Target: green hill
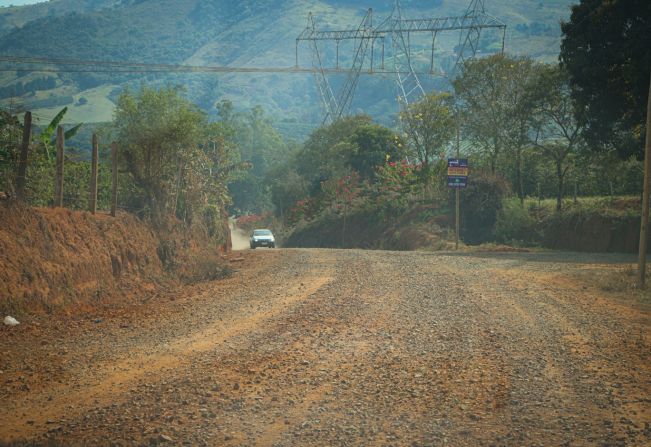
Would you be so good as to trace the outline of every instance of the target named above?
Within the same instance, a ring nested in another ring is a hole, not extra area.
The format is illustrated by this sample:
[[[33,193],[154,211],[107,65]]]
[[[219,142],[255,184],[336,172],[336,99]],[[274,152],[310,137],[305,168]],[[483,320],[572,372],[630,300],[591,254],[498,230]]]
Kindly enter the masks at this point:
[[[391,12],[393,1],[387,0],[379,3],[365,0],[150,0],[52,0],[38,5],[0,9],[0,56],[14,56],[216,66],[289,67],[295,64],[295,39],[306,25],[308,11],[314,12],[321,28],[350,28],[359,23],[368,6],[375,7],[376,23]],[[68,120],[101,121],[111,117],[112,102],[122,87],[142,84],[179,84],[185,86],[189,97],[210,113],[215,113],[213,103],[226,97],[242,108],[260,104],[274,116],[284,133],[300,138],[320,121],[321,114],[318,96],[312,77],[305,74],[169,74],[42,72],[10,71],[18,66],[3,62],[0,74],[0,105],[18,104],[24,108],[34,110],[45,118],[64,105],[69,105],[75,112],[68,115]],[[560,21],[568,17],[572,0],[520,0],[508,1],[486,0],[486,10],[508,24],[506,51],[518,54],[528,54],[540,60],[551,61],[557,58],[560,40]],[[370,113],[382,121],[390,122],[395,112],[393,80],[389,77],[363,76],[352,107],[353,111]],[[403,0],[404,14],[413,18],[450,16],[463,13],[467,1],[435,0]],[[449,57],[459,36],[442,36],[437,47],[437,61]],[[341,44],[341,64],[349,63],[353,53],[351,48]],[[309,47],[301,47],[301,65],[311,65]],[[334,66],[334,46],[322,49],[324,57]],[[429,57],[424,38],[422,50],[415,50],[416,59]],[[445,79],[425,82],[430,87],[444,85]],[[486,48],[499,46],[495,42],[485,41]]]
[[[17,27],[21,27],[29,22],[39,18],[59,16],[74,12],[90,12],[105,9],[120,3],[120,0],[49,0],[49,1],[21,7],[15,6],[0,8],[0,34],[3,34]]]

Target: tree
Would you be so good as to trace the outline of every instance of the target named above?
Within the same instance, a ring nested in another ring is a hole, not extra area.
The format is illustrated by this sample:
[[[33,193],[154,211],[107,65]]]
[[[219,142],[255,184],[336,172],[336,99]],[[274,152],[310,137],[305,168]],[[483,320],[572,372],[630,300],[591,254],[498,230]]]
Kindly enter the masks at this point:
[[[287,162],[289,151],[288,146],[278,132],[273,126],[271,120],[258,105],[247,111],[237,113],[231,101],[226,100],[218,102],[217,107],[226,140],[237,150],[240,159],[250,164],[250,169],[230,181],[229,187],[233,200],[233,208],[245,212],[260,212],[272,206],[269,188],[265,180],[265,176],[274,164]]]
[[[462,226],[461,233],[463,241],[472,245],[484,243],[492,239],[499,212],[502,208],[504,198],[509,192],[508,183],[500,176],[488,175],[477,171],[465,191],[461,207],[462,214],[461,219]]]
[[[267,182],[270,186],[272,201],[275,207],[276,214],[284,219],[287,213],[296,202],[306,197],[307,193],[307,185],[305,179],[298,174],[294,169],[278,165],[267,174]]]
[[[570,81],[579,121],[585,125],[583,134],[593,148],[614,147],[624,159],[633,154],[642,157],[644,145],[644,126],[651,67],[651,4],[646,0],[624,0],[616,1],[594,0],[581,0],[580,4],[573,6],[570,21],[560,24],[563,35],[560,58],[562,66],[570,73]]]
[[[178,89],[169,87],[156,90],[144,86],[135,95],[125,90],[118,99],[113,126],[120,144],[121,156],[137,187],[142,190],[144,204],[148,207],[150,216],[155,223],[161,224],[168,213],[173,191],[178,183],[179,165],[190,163],[201,140],[205,117],[197,108],[181,96]]]
[[[464,64],[460,75],[453,83],[462,113],[462,121],[465,133],[480,151],[480,155],[488,159],[491,175],[496,173],[498,159],[503,155],[508,155],[515,168],[515,181],[521,202],[524,200],[524,184],[522,172],[523,152],[531,143],[531,130],[534,123],[534,100],[531,85],[535,82],[537,65],[528,57],[514,57],[498,54],[485,58],[469,60]]]
[[[426,95],[422,100],[408,106],[400,115],[407,138],[416,156],[422,165],[426,173],[434,155],[442,153],[453,138],[456,132],[457,123],[453,111],[453,97],[448,93],[439,93],[433,92]]]
[[[39,142],[49,157],[50,157],[50,153],[53,149],[55,142],[57,129],[62,122],[69,108],[63,107],[55,116],[44,130],[39,134]],[[64,140],[67,141],[76,135],[83,125],[83,123],[80,123],[68,130],[64,134]]]
[[[594,148],[614,147],[624,159],[633,154],[642,158],[645,134],[644,130],[651,65],[651,3],[647,0],[581,0],[579,5],[573,6],[570,21],[561,25],[563,35],[560,58],[562,65],[570,74],[573,98],[576,102],[579,121],[585,125],[583,134]]]
[[[218,231],[226,215],[226,208],[231,202],[231,198],[228,188],[229,181],[241,171],[250,170],[250,164],[240,161],[236,152],[223,136],[223,129],[221,123],[210,123],[203,129],[201,145],[190,148],[179,170],[183,175],[179,178],[180,188],[175,191],[178,202],[176,209],[177,216],[190,224],[197,214],[201,214],[210,236],[225,236]]]
[[[357,130],[372,123],[371,118],[367,114],[342,118],[327,126],[323,126],[317,129],[311,134],[296,158],[297,172],[308,181],[310,192],[318,192],[322,181],[334,178],[339,178],[349,173],[349,152],[353,149],[350,145],[350,139]]]
[[[586,125],[585,135],[587,140],[597,147],[614,147],[622,157],[632,154],[645,159],[645,171],[639,258],[640,286],[645,284],[649,198],[649,172],[651,160],[651,140],[650,136],[651,104],[649,81],[651,70],[651,4],[646,0],[622,0],[616,1],[594,0],[581,0],[580,4],[573,7],[570,22],[562,24],[561,61],[571,74],[573,91],[578,107],[579,119]],[[646,154],[643,149],[646,141]]]
[[[398,161],[406,155],[405,146],[400,137],[386,127],[375,124],[370,124],[357,128],[347,141],[350,145],[347,163],[351,168],[365,178],[370,179],[374,178],[378,167],[389,161]]]
[[[582,134],[583,126],[577,122],[574,111],[574,102],[571,95],[568,72],[556,65],[545,65],[539,67],[537,80],[532,92],[536,99],[536,134],[535,145],[541,150],[543,155],[554,163],[557,182],[557,211],[561,211],[565,177],[571,165],[569,162],[572,156],[579,150],[583,143]]]

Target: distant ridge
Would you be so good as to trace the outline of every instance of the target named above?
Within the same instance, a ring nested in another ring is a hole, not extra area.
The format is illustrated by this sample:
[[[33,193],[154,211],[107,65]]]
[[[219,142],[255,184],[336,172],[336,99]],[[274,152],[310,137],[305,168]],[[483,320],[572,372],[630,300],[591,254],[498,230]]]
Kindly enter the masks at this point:
[[[312,11],[321,25],[337,28],[358,24],[367,6],[374,6],[377,18],[388,13],[393,2],[388,0],[381,3],[365,0],[155,0],[54,0],[36,5],[0,9],[0,56],[12,56],[81,59],[209,66],[289,67],[294,65],[295,38],[305,28],[307,12]],[[213,104],[220,99],[231,99],[239,109],[261,104],[290,136],[301,138],[309,126],[319,124],[321,111],[318,97],[310,75],[260,74],[184,74],[28,73],[7,71],[17,67],[6,62],[0,62],[0,106],[7,107],[10,103],[33,109],[46,116],[66,104],[70,107],[69,120],[84,119],[96,123],[111,118],[111,104],[124,86],[136,87],[143,82],[150,84],[177,84],[185,86],[188,97],[209,113],[216,113]],[[486,10],[508,23],[507,52],[530,55],[545,62],[557,59],[560,40],[559,21],[568,17],[572,0],[518,0],[507,2],[486,0]],[[391,79],[370,78],[360,81],[358,93],[352,105],[352,111],[368,113],[389,125],[395,117]],[[451,0],[402,0],[405,12],[414,17],[431,17],[457,14],[467,6]],[[46,90],[32,89],[25,90],[25,86],[50,86]],[[300,129],[293,136],[291,128]]]

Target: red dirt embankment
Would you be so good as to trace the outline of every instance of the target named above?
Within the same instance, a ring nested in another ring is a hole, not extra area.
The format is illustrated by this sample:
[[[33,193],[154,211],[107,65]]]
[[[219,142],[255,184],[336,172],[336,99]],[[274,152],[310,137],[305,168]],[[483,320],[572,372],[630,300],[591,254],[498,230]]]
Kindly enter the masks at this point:
[[[208,241],[201,231],[184,232],[180,223],[173,223],[164,232],[156,231],[149,225],[130,214],[120,213],[115,219],[102,213],[97,215],[65,209],[35,209],[12,204],[0,204],[0,310],[0,314],[7,315],[61,311],[78,313],[109,304],[113,306],[149,298],[154,294],[174,286],[179,280],[190,281],[223,272],[215,244]]]

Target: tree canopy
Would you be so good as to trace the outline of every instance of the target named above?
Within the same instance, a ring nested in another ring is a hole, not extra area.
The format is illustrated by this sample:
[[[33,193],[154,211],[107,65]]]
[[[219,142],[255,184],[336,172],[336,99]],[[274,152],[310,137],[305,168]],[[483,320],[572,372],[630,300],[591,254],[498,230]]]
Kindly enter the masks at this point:
[[[179,166],[190,162],[194,151],[199,145],[206,122],[204,114],[180,95],[178,89],[166,88],[159,90],[144,87],[134,95],[127,90],[120,96],[115,113],[114,126],[121,147],[121,156],[125,158],[127,168],[132,176],[135,183],[144,193],[144,198],[153,220],[161,222],[170,204],[172,193],[179,176]]]
[[[467,61],[462,68],[461,74],[453,83],[462,112],[462,120],[465,136],[474,143],[481,156],[487,159],[492,175],[496,172],[498,161],[503,155],[507,155],[508,161],[515,171],[515,182],[520,199],[524,200],[525,192],[523,169],[523,151],[531,142],[531,130],[534,125],[534,114],[536,97],[532,93],[532,88],[536,81],[538,65],[530,58],[497,54],[489,57]]]
[[[532,93],[535,105],[535,127],[536,137],[534,141],[535,146],[541,151],[542,155],[554,164],[557,181],[557,210],[561,211],[565,177],[571,167],[572,159],[584,145],[582,134],[583,126],[576,120],[574,102],[570,93],[569,75],[563,68],[557,65],[539,65],[537,72],[537,80],[532,86]]]
[[[624,157],[633,154],[641,156],[644,146],[644,126],[651,68],[651,3],[647,0],[581,0],[579,4],[573,7],[570,21],[562,24],[563,37],[560,60],[571,76],[571,84],[579,118],[585,125],[584,135],[595,148],[612,146]]]
[[[358,115],[340,119],[330,125],[321,127],[312,132],[302,149],[297,155],[297,170],[308,182],[311,190],[319,190],[321,181],[342,176],[348,172],[347,162],[348,158],[347,152],[352,150],[351,146],[347,143],[359,128],[370,125],[372,121],[368,115]]]
[[[453,98],[451,94],[431,92],[417,102],[410,105],[400,115],[408,139],[414,154],[423,166],[427,168],[433,156],[444,153],[449,142],[453,139],[457,125],[453,109]]]

